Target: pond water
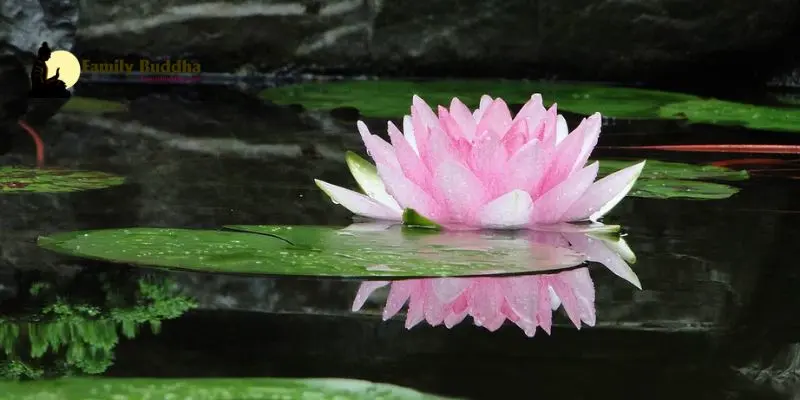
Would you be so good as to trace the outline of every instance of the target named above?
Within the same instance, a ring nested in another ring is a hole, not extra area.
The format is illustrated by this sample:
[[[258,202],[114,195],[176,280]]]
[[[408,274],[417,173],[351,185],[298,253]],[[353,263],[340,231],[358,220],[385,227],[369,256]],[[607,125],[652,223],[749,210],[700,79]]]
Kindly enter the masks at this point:
[[[596,324],[576,330],[562,310],[554,312],[551,335],[540,331],[532,338],[509,322],[493,333],[468,319],[450,329],[421,322],[408,331],[402,315],[384,322],[380,315],[387,293],[378,290],[358,312],[351,311],[359,280],[228,275],[154,270],[62,256],[37,247],[36,237],[68,231],[139,226],[214,229],[227,225],[271,224],[348,226],[353,218],[347,210],[334,204],[314,185],[315,178],[349,187],[355,185],[344,162],[346,150],[366,154],[354,126],[359,115],[349,108],[325,112],[271,104],[223,87],[146,87],[86,85],[79,94],[126,105],[124,111],[105,113],[101,107],[62,111],[41,127],[49,166],[111,173],[127,177],[124,186],[68,193],[0,193],[0,331],[7,361],[23,359],[50,379],[65,373],[147,378],[340,377],[390,383],[440,395],[471,399],[633,397],[660,398],[791,398],[800,387],[800,325],[794,315],[800,279],[796,266],[800,216],[800,163],[795,156],[616,150],[618,146],[706,143],[797,143],[796,134],[666,121],[606,119],[595,159],[643,159],[705,164],[730,159],[779,158],[788,162],[751,167],[750,179],[726,183],[741,190],[727,199],[705,200],[627,197],[603,222],[621,225],[638,260],[632,267],[642,285],[642,291],[598,265],[589,267],[595,287]],[[13,150],[0,157],[0,165],[35,165],[33,144],[21,133],[15,134]],[[116,319],[109,329],[79,315],[79,307],[109,308]],[[47,341],[38,357],[25,353],[26,341]],[[384,120],[369,118],[367,123],[381,133]],[[7,328],[21,319],[27,324],[20,332]],[[44,327],[54,316],[67,325]],[[5,365],[6,378],[21,374]],[[51,351],[59,340],[68,351]],[[566,113],[571,127],[580,118]]]

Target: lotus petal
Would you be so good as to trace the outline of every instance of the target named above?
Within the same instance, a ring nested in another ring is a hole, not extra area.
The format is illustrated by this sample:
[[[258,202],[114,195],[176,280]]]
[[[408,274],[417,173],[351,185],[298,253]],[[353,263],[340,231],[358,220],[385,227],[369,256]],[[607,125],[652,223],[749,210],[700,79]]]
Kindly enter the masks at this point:
[[[516,189],[505,194],[488,203],[479,211],[478,218],[481,226],[490,228],[501,229],[517,229],[523,227],[528,224],[533,213],[533,201],[528,193],[522,190]]]
[[[622,200],[626,196],[633,186],[641,173],[645,165],[644,161],[615,172],[593,183],[587,190],[579,200],[575,202],[565,214],[564,218],[568,220],[582,220],[587,219],[595,221],[602,217]]]
[[[393,220],[400,221],[402,218],[402,212],[391,208],[365,195],[319,180],[315,180],[316,185],[331,198],[333,202],[341,205],[353,213],[365,217],[384,220]]]
[[[403,211],[394,198],[387,193],[383,182],[378,175],[375,166],[354,153],[348,152],[346,156],[346,161],[351,173],[363,192],[368,196],[389,208],[396,211]]]
[[[382,287],[386,286],[391,282],[385,281],[365,281],[367,282],[362,282],[356,295],[351,309],[353,312],[358,311],[362,308],[366,301],[373,292],[378,289]]]

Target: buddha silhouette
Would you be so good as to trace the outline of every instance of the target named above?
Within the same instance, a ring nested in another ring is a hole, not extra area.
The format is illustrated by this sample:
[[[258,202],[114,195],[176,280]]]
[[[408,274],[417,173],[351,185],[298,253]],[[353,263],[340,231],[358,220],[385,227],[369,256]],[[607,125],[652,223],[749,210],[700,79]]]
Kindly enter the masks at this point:
[[[37,57],[31,71],[31,87],[30,98],[69,98],[71,95],[67,89],[65,83],[59,79],[60,67],[52,78],[48,78],[48,68],[46,62],[50,59],[52,52],[47,43],[43,42],[38,51]]]

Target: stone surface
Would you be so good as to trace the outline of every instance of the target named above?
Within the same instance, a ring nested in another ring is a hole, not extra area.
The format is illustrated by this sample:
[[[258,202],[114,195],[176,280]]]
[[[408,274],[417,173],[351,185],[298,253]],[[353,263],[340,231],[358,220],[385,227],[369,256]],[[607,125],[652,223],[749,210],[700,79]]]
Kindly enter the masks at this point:
[[[195,57],[202,61],[203,70],[231,71],[250,63],[265,68],[284,65],[301,56],[336,47],[344,60],[365,55],[371,9],[361,0],[286,2],[270,0],[255,1],[197,2],[189,0],[172,0],[164,2],[92,2],[83,10],[81,28],[79,35],[79,51],[107,55],[186,56]]]
[[[74,43],[77,26],[79,5],[77,0],[9,0],[0,2],[0,15],[4,21],[0,29],[0,41],[6,46],[3,50],[3,55],[13,52],[31,59],[43,41],[47,41],[52,49],[71,49]]]
[[[800,4],[793,0],[746,1],[631,0],[493,0],[471,3],[455,0],[421,2],[408,0],[341,0],[319,1],[233,0],[222,2],[195,2],[187,0],[120,2],[89,0],[83,9],[78,50],[98,55],[135,54],[197,57],[207,68],[231,71],[249,62],[264,70],[295,63],[369,72],[398,73],[500,74],[632,80],[645,77],[686,76],[685,69],[691,67],[694,75],[737,75],[742,79],[755,79],[763,72],[780,67],[788,53],[797,52],[791,42],[796,38]]]

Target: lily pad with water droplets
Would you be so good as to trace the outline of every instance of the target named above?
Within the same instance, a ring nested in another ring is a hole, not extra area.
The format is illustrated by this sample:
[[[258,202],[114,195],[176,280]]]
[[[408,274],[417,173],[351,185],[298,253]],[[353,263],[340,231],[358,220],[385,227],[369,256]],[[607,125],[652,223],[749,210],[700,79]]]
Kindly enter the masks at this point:
[[[185,379],[127,378],[67,378],[56,380],[43,380],[20,383],[16,382],[0,382],[0,392],[4,400],[56,399],[61,400],[88,400],[111,399],[139,400],[152,399],[256,400],[265,399],[300,400],[310,399],[331,400],[335,399],[346,400],[444,400],[448,398],[428,394],[395,385],[373,383],[367,381],[343,379],[241,378]]]
[[[688,180],[658,179],[645,179],[637,181],[630,193],[630,196],[657,199],[672,199],[681,198],[699,200],[713,200],[726,199],[737,193],[739,189],[731,186],[717,183]]]
[[[675,199],[716,200],[728,198],[740,190],[735,187],[718,183],[700,181],[700,179],[729,181],[747,180],[749,176],[746,171],[738,171],[711,165],[702,165],[660,161],[656,160],[647,160],[644,169],[628,195],[634,197],[661,199]],[[632,165],[640,161],[614,160],[599,160],[600,169],[598,175],[603,176]]]
[[[103,172],[74,170],[46,169],[10,166],[12,167],[0,167],[0,193],[24,193],[28,192],[47,193],[54,193],[75,192],[106,188],[121,185],[126,181],[123,177]]]
[[[694,99],[686,101],[670,104],[661,108],[660,115],[665,118],[681,117],[692,123],[699,123],[742,126],[750,129],[793,132],[800,132],[800,109],[791,107],[772,107],[732,102],[714,99]]]
[[[238,232],[225,231],[149,228],[136,228],[62,233],[39,238],[39,246],[53,251],[79,257],[129,264],[206,272],[271,275],[368,278],[502,275],[557,270],[581,265],[586,259],[585,255],[570,250],[532,242],[523,236],[510,233],[462,232],[439,232],[429,229],[412,229],[396,226],[380,230],[369,230],[314,226],[230,226]]]
[[[739,171],[712,165],[705,165],[653,160],[648,159],[638,179],[666,179],[695,180],[702,179],[735,181],[748,179],[749,175],[746,171]],[[599,162],[599,170],[598,174],[602,176],[606,175],[641,162],[641,160],[620,160],[600,159]]]

